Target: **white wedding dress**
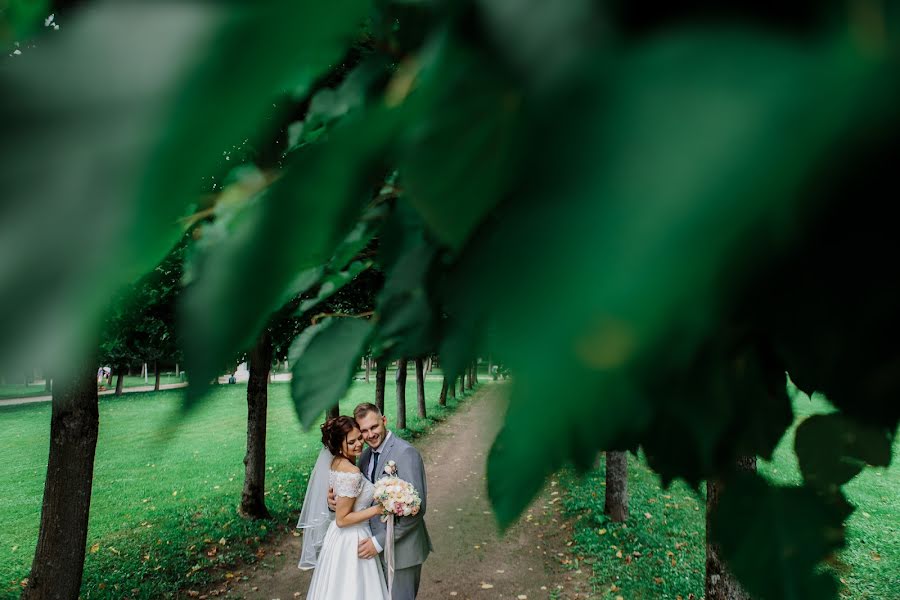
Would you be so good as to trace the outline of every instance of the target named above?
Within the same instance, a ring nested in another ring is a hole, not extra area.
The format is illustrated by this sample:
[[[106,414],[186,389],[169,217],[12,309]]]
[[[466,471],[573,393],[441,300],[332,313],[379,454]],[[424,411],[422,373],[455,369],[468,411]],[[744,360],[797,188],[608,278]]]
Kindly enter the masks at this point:
[[[358,554],[358,542],[372,536],[368,521],[342,528],[332,521],[327,530],[309,588],[307,600],[389,600],[380,559],[359,559]],[[362,472],[348,473],[329,470],[329,484],[337,496],[356,498],[352,512],[364,510],[372,505],[374,485],[363,477]]]

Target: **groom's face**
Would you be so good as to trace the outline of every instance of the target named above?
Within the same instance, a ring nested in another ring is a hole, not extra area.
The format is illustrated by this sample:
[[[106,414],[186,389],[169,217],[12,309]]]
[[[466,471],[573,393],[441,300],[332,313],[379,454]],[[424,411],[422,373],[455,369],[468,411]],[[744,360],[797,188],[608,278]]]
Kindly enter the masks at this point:
[[[367,444],[373,449],[378,448],[383,441],[386,435],[386,417],[379,415],[374,412],[369,412],[357,420],[360,431]]]

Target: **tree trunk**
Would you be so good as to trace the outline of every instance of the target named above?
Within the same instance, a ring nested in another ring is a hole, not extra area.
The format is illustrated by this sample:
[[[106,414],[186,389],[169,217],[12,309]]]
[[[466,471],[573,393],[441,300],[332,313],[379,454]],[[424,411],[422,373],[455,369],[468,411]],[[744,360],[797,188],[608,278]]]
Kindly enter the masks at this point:
[[[474,387],[473,368],[471,364],[467,367],[466,378],[466,389],[469,390],[473,389]]]
[[[613,522],[623,522],[627,520],[629,515],[628,502],[627,475],[627,454],[622,451],[607,451],[606,456],[606,491],[604,512]]]
[[[706,600],[750,600],[750,595],[744,591],[736,579],[728,570],[720,555],[720,549],[715,540],[715,532],[712,525],[713,517],[718,506],[720,496],[725,486],[723,482],[718,480],[711,480],[707,482],[706,531],[706,539],[707,549],[706,566],[705,595]],[[756,471],[756,457],[741,457],[737,463],[737,470],[750,471]]]
[[[366,357],[365,362],[365,381],[368,385],[370,382],[371,363],[371,359],[370,357]]]
[[[433,368],[433,359],[430,355],[426,360],[425,366],[425,370],[426,374],[431,372]]]
[[[405,396],[407,375],[407,359],[400,359],[398,362],[398,367],[396,375],[396,388],[397,412],[396,425],[398,429],[406,429],[406,400]]]
[[[245,476],[240,505],[240,514],[253,519],[269,519],[270,515],[265,504],[266,446],[268,383],[273,351],[269,331],[263,331],[250,353],[250,365],[247,389],[247,446],[244,460]]]
[[[22,594],[22,599],[55,599],[68,600],[78,598],[83,572],[90,506],[94,459],[98,434],[98,401],[96,379],[96,362],[90,354],[87,359],[77,362],[75,370],[57,377],[52,402],[50,445],[38,540],[28,583]]]
[[[461,397],[465,396],[465,376],[464,374],[459,376],[459,396]]]
[[[121,396],[123,392],[124,382],[124,367],[120,365],[117,369],[117,376],[115,392],[115,396]]]
[[[476,386],[478,383],[478,360],[476,359],[477,360],[473,362],[472,371],[473,375],[472,376],[473,382]]]
[[[445,375],[444,380],[444,385],[447,389],[450,398],[456,399],[456,379],[450,380],[449,381]]]
[[[424,360],[420,357],[415,360],[416,387],[417,395],[417,402],[418,416],[423,419],[426,418],[426,405],[424,385]]]
[[[45,372],[45,391],[49,393],[52,393],[52,380],[49,372]]]
[[[328,409],[326,416],[328,418],[335,418],[340,416],[340,407],[338,402],[335,405]]]
[[[438,402],[440,406],[447,406],[448,380],[444,376],[442,383],[442,387],[440,393]]]
[[[384,361],[381,361],[376,367],[376,378],[375,399],[375,403],[381,413],[384,414],[384,402],[386,382],[386,375],[387,367],[383,365]]]
[[[158,361],[154,361],[155,380],[154,385],[153,391],[160,391],[160,371]]]

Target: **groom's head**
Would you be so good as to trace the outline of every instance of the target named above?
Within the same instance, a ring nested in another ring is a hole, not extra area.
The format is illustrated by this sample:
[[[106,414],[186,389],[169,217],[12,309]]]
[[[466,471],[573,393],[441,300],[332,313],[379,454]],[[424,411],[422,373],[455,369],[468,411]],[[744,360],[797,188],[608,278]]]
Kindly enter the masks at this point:
[[[377,406],[371,403],[362,403],[356,407],[353,414],[362,435],[367,444],[373,449],[378,448],[385,438],[386,434],[386,419]]]

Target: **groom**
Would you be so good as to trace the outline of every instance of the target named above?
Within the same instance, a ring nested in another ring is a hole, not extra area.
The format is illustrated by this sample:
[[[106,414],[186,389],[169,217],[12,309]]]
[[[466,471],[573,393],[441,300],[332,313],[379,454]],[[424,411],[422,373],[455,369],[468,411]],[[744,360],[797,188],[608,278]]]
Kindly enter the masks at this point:
[[[360,456],[359,467],[365,476],[372,482],[388,475],[384,469],[392,460],[396,469],[395,475],[412,484],[421,497],[421,508],[417,515],[396,518],[394,528],[395,550],[394,555],[395,569],[392,591],[392,600],[415,600],[419,586],[422,564],[433,549],[424,521],[427,498],[426,476],[422,457],[413,446],[386,429],[386,419],[375,404],[363,403],[355,408],[353,415],[368,446]],[[376,516],[369,522],[374,536],[359,542],[359,558],[370,559],[380,554],[385,575],[388,571],[382,554],[385,546],[386,525]]]

